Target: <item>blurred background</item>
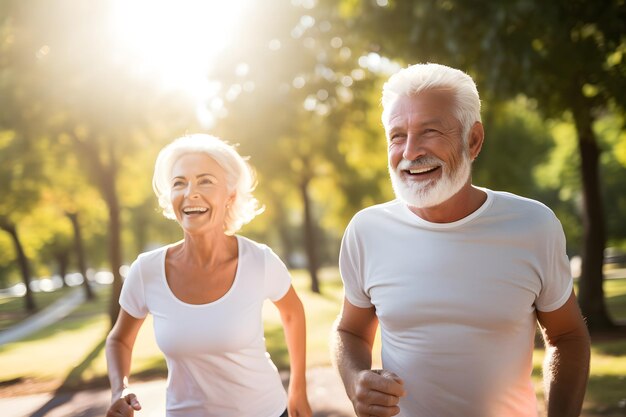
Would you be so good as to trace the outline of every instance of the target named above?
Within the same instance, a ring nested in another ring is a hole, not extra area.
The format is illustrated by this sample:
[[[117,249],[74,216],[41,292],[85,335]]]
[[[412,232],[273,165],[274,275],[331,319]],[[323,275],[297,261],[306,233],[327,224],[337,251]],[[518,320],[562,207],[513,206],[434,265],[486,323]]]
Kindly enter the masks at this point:
[[[324,294],[323,276],[335,276],[339,244],[346,223],[358,209],[394,198],[387,175],[385,138],[380,120],[380,92],[383,82],[396,70],[416,62],[437,62],[465,70],[476,80],[482,100],[486,142],[474,166],[474,184],[538,199],[554,210],[565,228],[581,307],[594,334],[619,333],[621,317],[607,307],[606,274],[626,266],[626,6],[624,0],[500,0],[289,0],[169,1],[157,0],[1,0],[0,5],[0,286],[4,303],[14,303],[2,314],[2,328],[7,328],[52,302],[36,294],[81,285],[87,299],[96,298],[110,325],[119,308],[117,302],[125,269],[139,253],[182,238],[179,226],[161,215],[150,185],[154,161],[161,147],[185,133],[206,132],[238,144],[241,155],[249,155],[258,177],[257,197],[267,209],[240,233],[270,245],[296,273],[306,291]],[[624,379],[615,382],[626,391]]]

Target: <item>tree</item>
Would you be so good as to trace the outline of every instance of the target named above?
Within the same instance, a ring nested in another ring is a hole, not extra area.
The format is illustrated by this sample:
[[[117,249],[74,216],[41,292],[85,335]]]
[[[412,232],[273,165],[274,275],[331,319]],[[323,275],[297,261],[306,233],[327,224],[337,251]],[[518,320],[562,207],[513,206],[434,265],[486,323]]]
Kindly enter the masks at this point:
[[[6,63],[14,75],[12,88],[15,93],[3,108],[13,108],[21,117],[7,121],[18,132],[33,131],[33,137],[40,141],[50,138],[52,143],[69,148],[81,165],[76,175],[85,175],[106,204],[108,211],[108,249],[109,267],[114,277],[109,312],[111,324],[115,322],[119,308],[118,300],[122,283],[120,272],[124,254],[122,246],[122,214],[126,197],[118,190],[121,173],[133,164],[138,154],[173,136],[172,131],[183,131],[185,126],[194,125],[190,120],[193,113],[188,102],[179,97],[164,93],[153,81],[131,71],[128,64],[133,58],[109,53],[116,45],[111,41],[107,18],[111,10],[106,2],[91,2],[78,4],[70,1],[48,2],[44,1],[10,2],[4,4],[10,40],[10,59]]]
[[[50,211],[54,213],[54,217],[51,221],[49,227],[56,230],[49,251],[58,261],[62,279],[70,257],[75,259],[76,266],[83,277],[83,284],[86,300],[92,300],[96,298],[88,279],[87,270],[88,266],[84,241],[86,236],[91,237],[95,231],[84,231],[80,221],[86,216],[96,220],[104,221],[106,218],[101,215],[101,210],[98,204],[94,204],[98,199],[98,194],[87,178],[81,174],[82,168],[72,149],[70,141],[66,138],[56,138],[49,146],[43,161],[44,174],[47,180],[43,188],[41,204]]]
[[[478,2],[471,0],[425,1],[397,0],[382,8],[371,1],[342,1],[339,7],[343,23],[350,27],[355,38],[376,40],[368,45],[369,49],[404,62],[435,61],[465,69],[474,74],[484,98],[507,99],[520,94],[536,99],[538,109],[544,116],[558,118],[570,113],[575,125],[581,166],[584,236],[582,253],[583,263],[579,297],[580,306],[591,330],[609,328],[613,325],[604,304],[602,267],[605,232],[598,164],[601,151],[593,127],[599,115],[610,106],[616,106],[622,113],[626,107],[626,61],[623,57],[626,46],[626,5],[623,1],[518,0],[507,2]],[[325,7],[337,10],[331,2],[324,2]]]
[[[39,198],[40,190],[39,181],[41,177],[40,166],[41,150],[33,141],[29,130],[17,131],[12,128],[13,121],[21,119],[20,112],[10,104],[21,93],[13,87],[18,73],[11,68],[9,57],[11,53],[11,34],[14,29],[13,23],[9,18],[0,20],[0,70],[3,75],[0,79],[0,106],[3,110],[0,114],[0,184],[3,195],[0,201],[0,229],[8,233],[13,244],[22,278],[26,291],[24,299],[26,309],[31,312],[36,310],[36,305],[30,288],[31,266],[20,237],[18,223],[34,206]]]
[[[357,57],[331,29],[331,24],[325,16],[317,14],[318,10],[307,6],[295,7],[280,1],[256,3],[239,24],[248,30],[235,31],[246,37],[237,43],[243,46],[220,61],[220,66],[213,76],[221,81],[226,116],[219,121],[218,126],[224,137],[241,143],[243,152],[251,155],[263,181],[260,185],[270,197],[269,201],[283,206],[270,211],[277,213],[287,213],[294,210],[300,210],[302,246],[306,254],[312,290],[319,291],[318,268],[326,254],[324,242],[331,233],[332,240],[338,240],[335,231],[318,226],[326,216],[336,217],[335,209],[346,209],[331,205],[331,199],[347,202],[341,196],[342,188],[324,179],[329,178],[342,179],[349,166],[345,164],[339,146],[339,134],[355,102],[350,88],[361,80],[351,76]],[[292,244],[289,233],[285,233],[290,216],[284,214],[275,217],[284,247]],[[364,188],[350,188],[366,193]],[[298,196],[298,202],[291,197]]]
[[[29,139],[19,136],[13,131],[2,131],[0,135],[0,184],[4,194],[0,202],[0,229],[9,234],[13,244],[22,278],[26,290],[24,298],[26,310],[33,312],[37,309],[30,285],[32,269],[19,233],[18,224],[33,208],[39,199],[40,191],[40,154],[37,149],[29,146]]]

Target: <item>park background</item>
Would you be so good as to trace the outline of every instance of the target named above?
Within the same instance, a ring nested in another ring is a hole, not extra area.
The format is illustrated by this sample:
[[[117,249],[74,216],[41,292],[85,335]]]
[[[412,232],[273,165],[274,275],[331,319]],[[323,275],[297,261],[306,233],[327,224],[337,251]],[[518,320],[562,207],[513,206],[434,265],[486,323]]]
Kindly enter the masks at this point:
[[[173,139],[187,133],[206,132],[235,143],[257,171],[257,196],[266,210],[240,233],[270,245],[294,272],[294,281],[303,296],[312,328],[309,355],[311,366],[328,366],[327,332],[343,298],[336,266],[340,238],[348,221],[358,209],[393,198],[386,167],[386,144],[380,120],[380,89],[388,75],[413,62],[436,62],[461,68],[475,78],[482,99],[486,141],[472,173],[475,184],[540,200],[554,210],[563,225],[576,270],[579,301],[594,339],[590,388],[585,408],[589,415],[626,415],[626,337],[620,322],[626,320],[626,276],[620,272],[626,250],[626,3],[622,0],[520,0],[498,1],[456,0],[309,0],[153,1],[3,0],[0,4],[0,288],[7,289],[0,301],[0,330],[6,330],[73,290],[48,291],[66,282],[78,284],[88,300],[66,319],[24,340],[0,346],[0,397],[105,384],[102,342],[119,308],[117,301],[125,269],[139,253],[182,238],[178,225],[160,215],[151,187],[152,168],[158,151]],[[163,376],[163,363],[148,337],[135,363],[138,375]],[[282,336],[270,311],[267,337],[272,355],[283,370],[287,367]]]

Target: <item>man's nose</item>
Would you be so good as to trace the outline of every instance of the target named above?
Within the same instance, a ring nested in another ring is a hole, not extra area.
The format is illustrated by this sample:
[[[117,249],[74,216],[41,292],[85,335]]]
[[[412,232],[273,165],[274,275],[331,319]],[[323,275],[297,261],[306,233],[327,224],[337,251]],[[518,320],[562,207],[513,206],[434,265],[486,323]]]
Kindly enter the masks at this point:
[[[410,161],[414,160],[420,157],[425,155],[425,151],[420,140],[418,136],[413,134],[408,134],[403,152],[403,158]]]

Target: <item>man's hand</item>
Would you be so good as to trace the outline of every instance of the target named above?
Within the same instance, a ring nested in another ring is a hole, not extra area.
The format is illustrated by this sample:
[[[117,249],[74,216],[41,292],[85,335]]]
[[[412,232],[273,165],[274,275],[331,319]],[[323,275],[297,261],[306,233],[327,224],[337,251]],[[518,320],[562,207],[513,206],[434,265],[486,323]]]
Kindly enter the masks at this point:
[[[366,370],[359,372],[356,381],[355,394],[352,400],[355,411],[359,417],[385,417],[397,415],[400,411],[398,404],[400,399],[405,393],[402,380],[395,374],[389,371],[383,370]]]

